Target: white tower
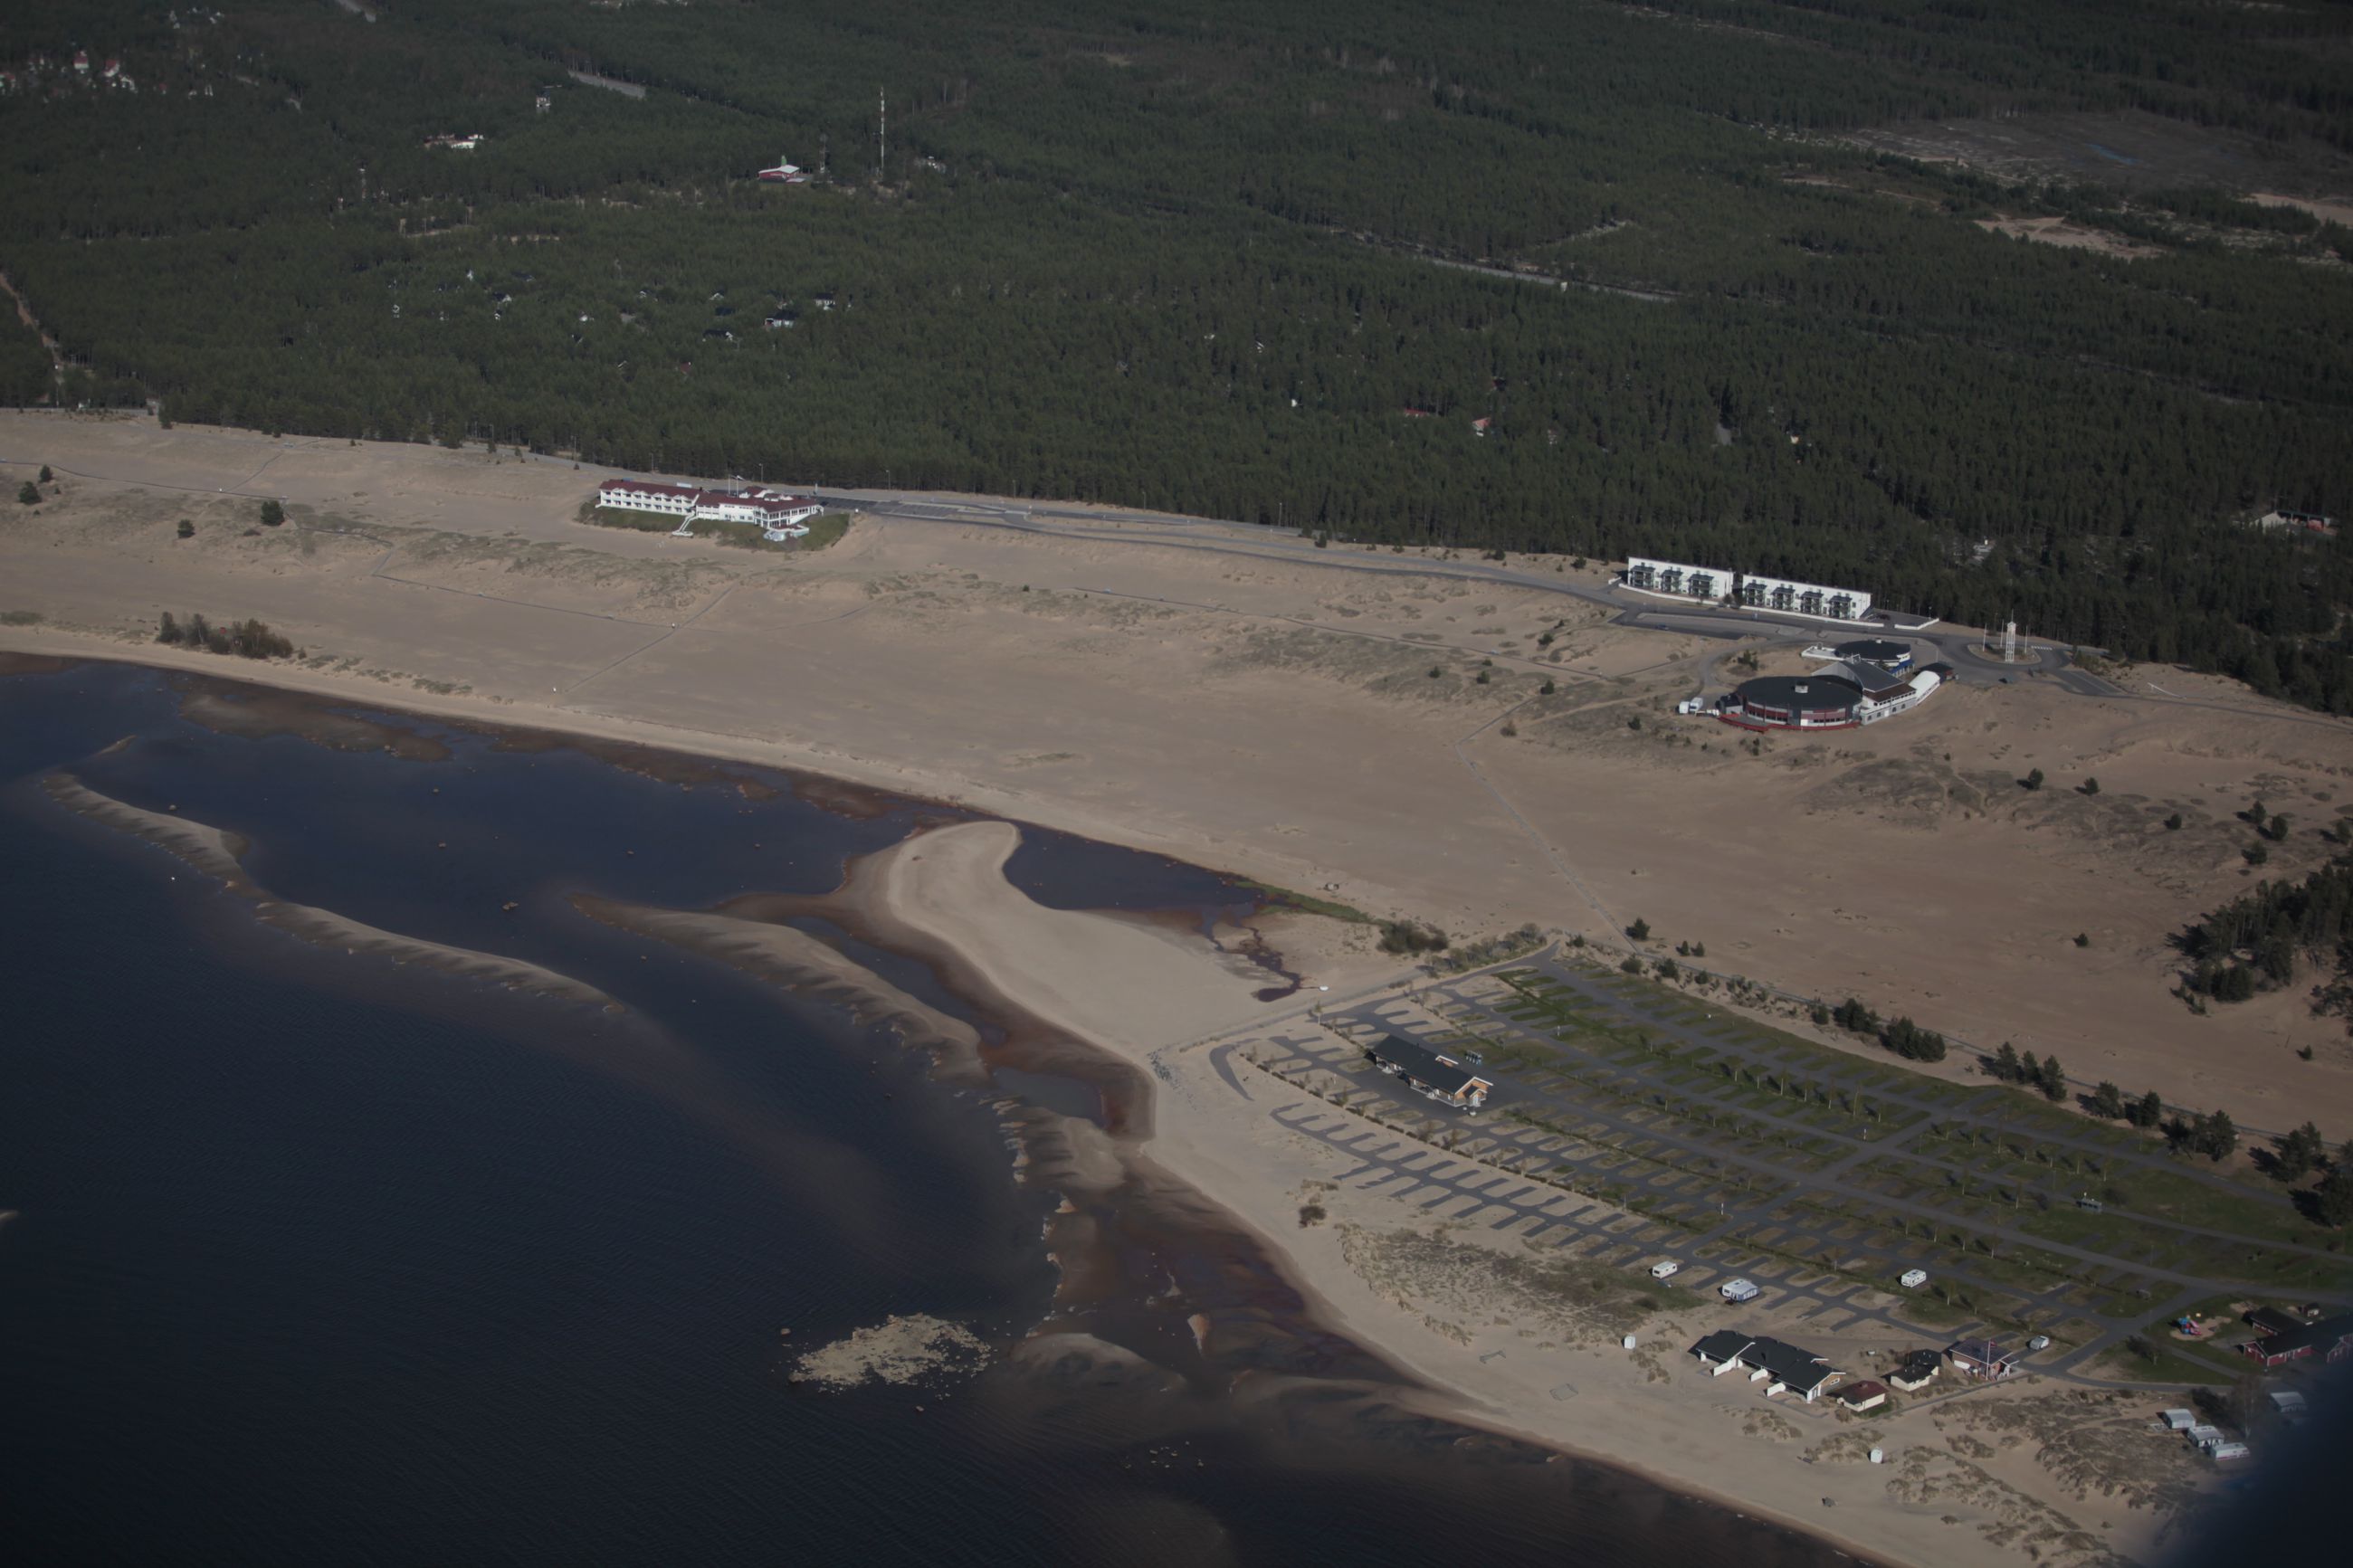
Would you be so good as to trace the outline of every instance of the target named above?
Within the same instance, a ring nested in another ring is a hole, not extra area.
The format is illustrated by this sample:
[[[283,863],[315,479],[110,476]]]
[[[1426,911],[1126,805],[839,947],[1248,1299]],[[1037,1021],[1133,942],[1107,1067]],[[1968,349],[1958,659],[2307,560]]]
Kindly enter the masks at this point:
[[[2002,639],[2002,660],[2005,665],[2015,664],[2017,629],[2015,619],[2006,623]]]
[[[878,161],[875,173],[878,183],[884,178],[887,166],[887,96],[883,89],[878,87]]]

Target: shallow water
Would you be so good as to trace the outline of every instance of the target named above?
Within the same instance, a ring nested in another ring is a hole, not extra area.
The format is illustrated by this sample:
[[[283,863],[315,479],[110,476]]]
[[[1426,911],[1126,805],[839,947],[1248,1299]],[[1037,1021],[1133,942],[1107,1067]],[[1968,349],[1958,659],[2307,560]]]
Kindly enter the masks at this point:
[[[1,1049],[0,1263],[0,1425],[10,1468],[0,1520],[22,1562],[1031,1563],[1822,1561],[1823,1548],[1608,1470],[1398,1414],[1365,1384],[1381,1363],[1309,1321],[1257,1244],[1176,1193],[1130,1193],[1081,1207],[1094,1294],[1062,1319],[1145,1357],[1050,1357],[950,1384],[818,1394],[787,1381],[788,1353],[901,1312],[955,1319],[1007,1349],[1048,1318],[1060,1276],[1042,1238],[1058,1194],[1019,1184],[998,1100],[1096,1114],[1089,1075],[1029,1060],[987,1086],[949,1086],[887,1035],[711,962],[586,919],[571,894],[694,909],[747,891],[820,893],[847,860],[955,812],[755,771],[378,716],[406,753],[228,732],[182,717],[185,682],[131,668],[87,666],[0,679],[0,858],[11,1024]],[[113,797],[245,834],[252,878],[273,891],[403,933],[525,958],[595,984],[625,1005],[607,1012],[296,942],[165,852],[57,807],[36,781],[58,767]],[[1250,900],[1209,872],[1058,836],[1031,834],[1013,874],[1047,902],[1211,916]],[[1293,1390],[1240,1414],[1225,1396],[1237,1361]],[[1205,1369],[1182,1323],[1208,1310],[1240,1349]],[[917,963],[860,951],[903,990],[962,1011]]]

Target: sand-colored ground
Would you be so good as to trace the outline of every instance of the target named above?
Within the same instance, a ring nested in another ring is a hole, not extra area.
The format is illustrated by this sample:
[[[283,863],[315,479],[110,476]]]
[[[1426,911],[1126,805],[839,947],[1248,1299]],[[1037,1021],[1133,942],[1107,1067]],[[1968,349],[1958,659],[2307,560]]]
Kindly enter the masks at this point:
[[[2138,243],[2114,233],[2071,223],[2063,217],[1998,216],[1976,220],[1979,227],[1994,234],[2070,248],[2088,249],[2126,258],[2139,258],[2165,254],[2160,247]]]
[[[2246,199],[2259,205],[2301,210],[2327,222],[2353,228],[2353,199],[2316,199],[2260,192],[2249,193]]]
[[[2353,805],[2353,729],[2168,668],[2116,673],[2132,701],[2084,699],[2046,681],[1946,690],[1918,711],[1865,731],[1758,742],[1671,710],[1727,644],[1607,625],[1591,605],[1528,588],[1397,571],[1419,558],[1338,548],[1295,559],[1250,558],[1129,537],[1051,537],[963,523],[874,517],[825,553],[778,555],[581,525],[575,517],[595,471],[473,452],[287,439],[114,418],[0,414],[0,482],[10,490],[43,461],[60,471],[57,496],[0,522],[0,623],[5,647],[137,658],[375,701],[801,766],[1162,851],[1472,935],[1534,922],[1607,939],[1641,916],[1666,941],[1704,941],[1712,966],[1810,995],[1861,998],[1968,1040],[2059,1054],[2071,1070],[2274,1130],[2310,1115],[2336,1138],[2353,1131],[2353,1048],[2290,993],[2200,1017],[2170,994],[2180,925],[2253,884],[2241,812],[2257,795],[2295,825],[2260,875],[2296,875],[2329,852],[2315,830]],[[271,621],[306,657],[262,667],[157,647],[150,630],[164,609]],[[283,496],[294,521],[276,531],[252,525],[261,490]],[[2014,782],[2039,766],[2051,784],[2030,794]]]

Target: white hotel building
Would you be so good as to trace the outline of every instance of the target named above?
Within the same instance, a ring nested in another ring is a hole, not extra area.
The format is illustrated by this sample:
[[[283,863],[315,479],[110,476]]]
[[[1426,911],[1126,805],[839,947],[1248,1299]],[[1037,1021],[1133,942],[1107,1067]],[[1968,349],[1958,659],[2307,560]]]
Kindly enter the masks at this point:
[[[698,521],[749,522],[760,527],[765,539],[777,542],[808,534],[807,521],[822,513],[823,506],[811,499],[763,488],[741,491],[704,489],[696,486],[617,479],[606,481],[598,489],[599,506],[656,513],[679,518],[681,527]]]
[[[1712,604],[1734,595],[1741,606],[1844,621],[1859,621],[1868,614],[1873,597],[1864,592],[1637,557],[1630,559],[1622,580],[1628,588]]]

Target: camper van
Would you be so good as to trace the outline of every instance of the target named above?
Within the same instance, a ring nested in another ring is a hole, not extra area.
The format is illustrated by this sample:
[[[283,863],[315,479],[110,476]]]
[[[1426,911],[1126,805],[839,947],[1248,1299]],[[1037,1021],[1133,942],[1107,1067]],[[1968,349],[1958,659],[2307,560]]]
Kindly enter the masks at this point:
[[[1746,1278],[1732,1279],[1721,1286],[1719,1293],[1725,1300],[1737,1303],[1752,1300],[1761,1294],[1760,1288]]]

